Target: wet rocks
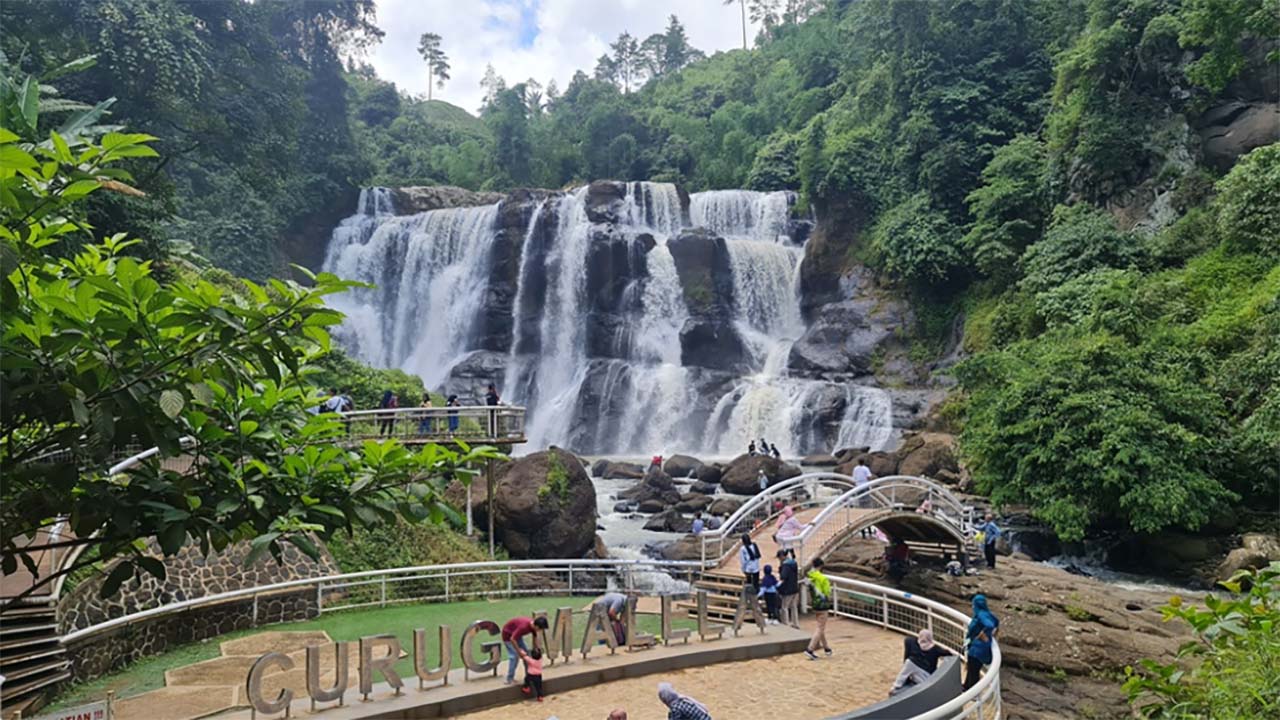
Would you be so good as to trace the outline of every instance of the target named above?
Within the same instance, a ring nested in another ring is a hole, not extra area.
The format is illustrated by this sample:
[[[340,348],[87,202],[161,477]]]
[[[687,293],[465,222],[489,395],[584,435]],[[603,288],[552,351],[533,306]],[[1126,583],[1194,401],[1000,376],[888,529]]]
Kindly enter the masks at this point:
[[[506,196],[502,193],[473,191],[453,186],[411,186],[391,189],[393,207],[398,215],[410,215],[437,209],[489,205],[503,200]]]
[[[712,498],[703,495],[692,493],[687,493],[681,496],[681,500],[673,506],[678,510],[687,513],[702,511],[708,508],[713,503]]]
[[[644,526],[644,530],[663,532],[677,532],[686,533],[691,531],[692,525],[692,519],[684,517],[678,509],[670,508],[652,517]]]
[[[701,466],[698,470],[696,476],[699,483],[713,485],[718,485],[722,477],[724,467],[719,463],[713,463]]]
[[[596,495],[589,476],[575,456],[558,448],[546,450],[503,464],[494,497],[495,525],[498,539],[514,558],[583,558],[595,545]]]
[[[676,454],[666,459],[662,469],[673,478],[680,478],[695,477],[703,464],[699,459],[686,455]]]
[[[717,484],[705,483],[699,481],[692,484],[691,485],[688,492],[706,495],[714,495],[717,489]]]
[[[744,495],[755,495],[760,491],[758,476],[762,469],[770,486],[801,474],[800,468],[783,462],[770,456],[756,455],[741,455],[733,460],[726,469],[721,479],[721,486],[726,492]]]
[[[639,483],[618,494],[619,499],[639,502],[641,512],[655,512],[681,501],[681,494],[676,488],[671,477],[658,468],[651,468]],[[657,502],[657,509],[645,509],[654,507]]]
[[[599,459],[592,465],[591,472],[592,476],[608,479],[642,479],[645,475],[644,468],[638,464],[612,461],[604,459]]]
[[[735,512],[746,502],[746,498],[724,497],[719,497],[714,499],[708,507],[708,513],[719,516],[728,516]]]

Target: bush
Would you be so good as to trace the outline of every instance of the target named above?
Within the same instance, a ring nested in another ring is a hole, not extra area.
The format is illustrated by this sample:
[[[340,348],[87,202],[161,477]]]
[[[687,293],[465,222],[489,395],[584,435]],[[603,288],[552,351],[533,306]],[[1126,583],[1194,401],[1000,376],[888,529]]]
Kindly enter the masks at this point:
[[[1239,160],[1235,167],[1217,184],[1218,195],[1215,201],[1218,230],[1223,240],[1232,250],[1255,252],[1280,259],[1280,142],[1253,151]]]
[[[1244,719],[1280,717],[1280,624],[1280,562],[1258,571],[1243,570],[1221,585],[1231,593],[1224,597],[1208,594],[1203,608],[1188,605],[1177,595],[1161,610],[1165,621],[1179,619],[1196,631],[1197,639],[1182,645],[1177,656],[1182,663],[1163,664],[1149,659],[1140,661],[1140,668],[1126,667],[1124,689],[1140,717],[1165,720],[1201,718]]]
[[[1021,260],[1024,272],[1020,287],[1035,294],[1053,289],[1071,279],[1102,268],[1123,269],[1137,267],[1143,257],[1139,242],[1134,235],[1120,232],[1106,213],[1086,205],[1060,206],[1055,210],[1052,223],[1044,238],[1027,249]]]
[[[355,530],[352,534],[338,533],[328,543],[328,548],[342,572],[347,573],[406,567],[454,563],[481,562],[489,560],[486,550],[479,544],[447,526],[428,523],[413,523],[399,519],[374,528]],[[388,599],[444,594],[445,590],[443,577],[390,583],[386,586]],[[505,584],[495,576],[476,575],[469,577],[450,577],[449,589],[450,596],[495,590]],[[369,601],[380,598],[381,590],[379,584],[350,588],[348,599],[354,602]]]
[[[965,259],[955,228],[943,214],[931,208],[927,195],[918,194],[883,214],[872,232],[872,241],[883,258],[884,269],[897,278],[922,286],[945,284],[953,278],[964,264]]]

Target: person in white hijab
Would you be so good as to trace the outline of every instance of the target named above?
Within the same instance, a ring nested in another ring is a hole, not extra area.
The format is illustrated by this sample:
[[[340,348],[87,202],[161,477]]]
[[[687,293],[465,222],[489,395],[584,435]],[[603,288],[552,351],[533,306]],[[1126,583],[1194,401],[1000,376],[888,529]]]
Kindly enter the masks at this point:
[[[934,640],[932,631],[928,629],[921,629],[915,638],[904,638],[904,659],[902,667],[890,691],[891,696],[901,692],[909,684],[919,684],[927,681],[932,673],[936,671],[939,658],[951,655],[950,651],[938,645]]]
[[[679,694],[670,683],[663,682],[658,685],[658,697],[668,709],[668,720],[712,720],[708,710],[705,706],[690,697]]]

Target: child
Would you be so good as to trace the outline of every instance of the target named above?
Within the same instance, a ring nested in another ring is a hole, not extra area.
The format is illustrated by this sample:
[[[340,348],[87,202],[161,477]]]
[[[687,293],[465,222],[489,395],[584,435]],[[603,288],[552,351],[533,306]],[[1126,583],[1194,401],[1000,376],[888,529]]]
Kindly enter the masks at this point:
[[[525,662],[525,676],[522,691],[526,696],[536,698],[538,702],[543,702],[542,667],[542,651],[536,647],[526,653],[522,648],[518,650],[520,656]]]
[[[767,624],[778,624],[778,613],[780,601],[778,590],[778,580],[773,574],[772,565],[765,565],[763,570],[764,574],[761,580],[758,597],[764,597],[767,615]]]

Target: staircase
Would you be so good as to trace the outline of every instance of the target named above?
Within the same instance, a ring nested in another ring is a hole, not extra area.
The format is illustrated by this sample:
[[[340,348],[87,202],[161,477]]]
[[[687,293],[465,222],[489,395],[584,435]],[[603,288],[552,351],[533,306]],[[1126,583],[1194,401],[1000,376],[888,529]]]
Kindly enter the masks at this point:
[[[29,716],[43,702],[42,691],[68,678],[70,672],[59,637],[56,620],[56,602],[42,601],[19,605],[4,611],[0,616],[0,675],[6,677],[0,691],[0,717],[9,718],[17,711]]]
[[[693,583],[695,591],[706,591],[708,600],[708,618],[714,621],[732,623],[745,581],[744,576],[739,572],[726,569],[713,569],[704,572],[701,578]],[[697,617],[697,604],[696,599],[677,602],[676,609],[686,611],[690,617]],[[753,621],[749,613],[745,620]]]

